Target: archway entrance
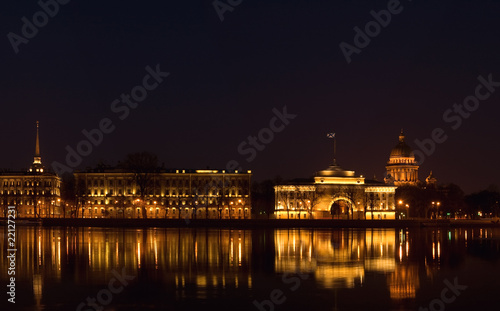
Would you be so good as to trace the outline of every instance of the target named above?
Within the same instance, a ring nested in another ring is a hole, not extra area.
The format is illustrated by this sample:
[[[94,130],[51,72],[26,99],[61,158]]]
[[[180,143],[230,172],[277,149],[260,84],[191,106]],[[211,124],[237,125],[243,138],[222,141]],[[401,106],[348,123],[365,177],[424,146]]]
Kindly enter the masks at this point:
[[[332,219],[346,219],[353,218],[349,216],[352,214],[353,202],[349,199],[345,197],[338,197],[334,198],[330,205],[330,212],[332,216]]]

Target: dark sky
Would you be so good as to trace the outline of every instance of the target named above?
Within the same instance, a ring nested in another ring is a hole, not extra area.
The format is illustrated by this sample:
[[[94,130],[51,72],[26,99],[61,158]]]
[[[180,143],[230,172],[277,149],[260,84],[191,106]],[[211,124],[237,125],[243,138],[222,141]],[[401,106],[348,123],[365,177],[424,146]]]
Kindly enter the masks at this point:
[[[500,82],[500,1],[445,1],[403,0],[387,25],[348,63],[339,46],[342,41],[354,46],[355,27],[363,28],[375,18],[369,12],[387,10],[389,1],[244,0],[220,19],[211,1],[72,1],[59,7],[59,11],[25,44],[19,44],[17,54],[9,40],[9,32],[22,37],[23,15],[30,21],[41,9],[35,0],[7,0],[0,3],[2,31],[0,68],[2,112],[0,118],[2,148],[0,167],[18,169],[30,166],[34,150],[35,121],[40,120],[42,161],[47,167],[54,161],[65,163],[66,145],[75,148],[84,138],[82,131],[96,128],[102,119],[109,118],[115,127],[76,168],[81,169],[103,161],[113,165],[128,153],[146,150],[157,154],[167,168],[224,168],[230,159],[238,161],[244,169],[253,169],[255,181],[280,175],[285,178],[307,177],[331,164],[332,143],[325,134],[334,131],[337,136],[337,158],[341,167],[382,179],[391,148],[396,145],[400,129],[404,128],[409,144],[416,149],[415,139],[429,139],[434,129],[441,127],[447,137],[421,165],[419,178],[424,179],[432,169],[439,182],[455,182],[468,193],[499,183],[500,143],[499,137],[500,87],[458,124],[455,111],[450,113],[448,122],[443,119],[443,113],[475,93],[479,75]],[[171,73],[123,120],[111,109],[112,102],[142,83],[148,65],[154,69],[158,63],[161,71]],[[282,110],[297,116],[248,162],[249,154],[239,154],[238,146],[268,126],[274,115],[273,109]]]

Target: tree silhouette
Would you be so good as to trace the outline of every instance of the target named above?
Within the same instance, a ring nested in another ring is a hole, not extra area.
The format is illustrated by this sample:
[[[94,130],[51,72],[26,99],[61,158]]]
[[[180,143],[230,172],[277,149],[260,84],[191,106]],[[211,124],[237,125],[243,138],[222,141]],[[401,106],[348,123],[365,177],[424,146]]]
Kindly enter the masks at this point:
[[[127,170],[132,173],[132,179],[137,187],[138,195],[140,199],[142,215],[143,218],[147,218],[147,210],[145,204],[145,197],[151,193],[155,185],[154,181],[158,171],[158,159],[156,155],[146,152],[141,152],[137,153],[128,154],[122,165]]]

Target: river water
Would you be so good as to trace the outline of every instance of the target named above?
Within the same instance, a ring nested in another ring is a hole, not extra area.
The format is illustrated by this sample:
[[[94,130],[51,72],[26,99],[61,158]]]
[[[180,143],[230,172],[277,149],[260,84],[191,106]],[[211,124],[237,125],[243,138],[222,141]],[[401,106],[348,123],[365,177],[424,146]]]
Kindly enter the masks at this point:
[[[254,230],[190,228],[162,229],[137,229],[18,226],[16,233],[16,304],[9,303],[5,288],[9,285],[7,249],[7,229],[2,230],[0,266],[2,271],[0,280],[3,288],[1,310],[287,310],[446,310],[484,310],[497,309],[500,304],[500,228],[350,229],[284,229]]]

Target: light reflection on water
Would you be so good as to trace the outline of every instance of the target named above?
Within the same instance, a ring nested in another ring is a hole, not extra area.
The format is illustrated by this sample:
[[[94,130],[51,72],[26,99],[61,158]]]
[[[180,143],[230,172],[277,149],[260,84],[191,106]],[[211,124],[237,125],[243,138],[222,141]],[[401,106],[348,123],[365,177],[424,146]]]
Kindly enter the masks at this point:
[[[94,295],[108,283],[113,269],[120,271],[124,267],[127,274],[137,276],[130,286],[129,292],[142,293],[135,298],[131,294],[116,298],[111,305],[117,310],[128,310],[127,306],[140,304],[143,309],[172,306],[182,309],[183,303],[198,301],[213,301],[238,298],[234,306],[242,305],[242,309],[257,310],[251,303],[254,299],[260,300],[269,299],[269,286],[287,288],[280,280],[280,275],[297,273],[310,276],[296,295],[305,297],[313,292],[335,308],[343,299],[337,296],[338,290],[362,291],[372,286],[381,287],[390,308],[414,308],[419,291],[424,284],[434,284],[440,270],[457,267],[468,257],[468,246],[473,242],[491,241],[488,247],[498,249],[499,228],[407,229],[348,229],[326,230],[296,229],[252,230],[207,229],[203,228],[157,229],[50,228],[33,226],[17,228],[17,257],[16,276],[19,297],[25,299],[19,304],[27,310],[71,310],[88,296]],[[9,264],[6,257],[6,232],[2,230],[0,266],[6,272]],[[72,292],[68,295],[55,292],[55,288],[65,288]],[[7,283],[7,276],[2,273],[2,284]],[[285,310],[294,309],[295,304],[289,303]],[[153,300],[148,304],[142,300]],[[328,297],[334,292],[335,298]],[[320,304],[319,309],[326,305]]]

